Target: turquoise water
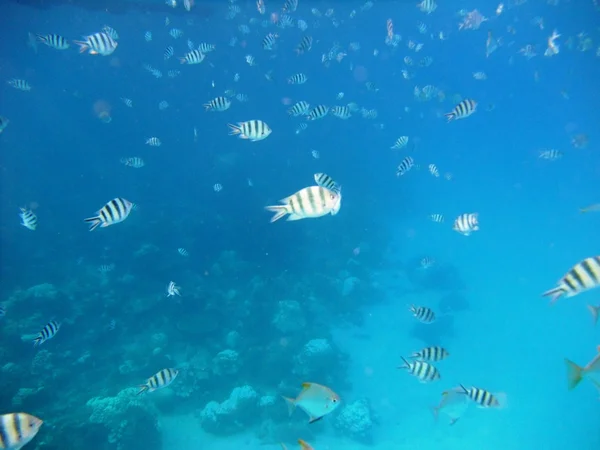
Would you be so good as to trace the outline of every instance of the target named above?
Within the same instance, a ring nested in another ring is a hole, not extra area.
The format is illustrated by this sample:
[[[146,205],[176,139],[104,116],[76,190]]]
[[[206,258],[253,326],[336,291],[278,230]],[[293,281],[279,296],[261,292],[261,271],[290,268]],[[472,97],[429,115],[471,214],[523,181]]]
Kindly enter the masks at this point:
[[[413,2],[312,2],[300,0],[290,28],[280,29],[270,19],[285,3],[268,1],[264,17],[253,2],[199,2],[189,11],[156,3],[1,3],[0,16],[2,34],[0,114],[10,121],[0,136],[0,271],[0,304],[7,312],[0,320],[0,414],[24,411],[45,421],[27,449],[163,449],[296,447],[300,437],[318,449],[378,447],[384,449],[600,449],[600,394],[588,380],[569,392],[564,357],[584,365],[594,358],[600,337],[585,304],[600,305],[600,289],[550,305],[541,295],[583,258],[598,255],[599,212],[580,213],[578,209],[599,203],[599,12],[592,2],[507,2],[500,15],[495,2],[441,2],[432,14],[421,13]],[[342,208],[335,216],[271,224],[265,207],[311,184],[320,171],[342,185]],[[118,47],[110,56],[79,54],[73,42],[68,50],[28,46],[28,33],[57,33],[71,41],[100,31],[105,24],[119,32]],[[480,387],[508,399],[503,409],[481,409],[469,403],[453,426],[443,409],[436,421],[431,408],[440,403],[442,392],[461,384]],[[296,396],[305,381],[324,384],[341,396],[342,406],[312,425],[299,409],[289,418],[283,396]],[[437,364],[442,379],[426,384],[398,368],[402,358],[428,345],[444,346],[451,355]],[[117,196],[137,205],[125,222],[90,232],[83,220]],[[292,104],[301,100],[329,106],[354,104],[348,121],[329,116],[313,122],[286,114]],[[267,139],[254,143],[228,135],[227,124],[258,119],[274,130]],[[137,397],[138,386],[164,367],[180,370],[171,386]],[[187,39],[216,45],[201,65],[180,65],[177,58],[189,51]],[[448,124],[443,116],[465,97],[478,101],[476,113]],[[454,219],[463,213],[478,213],[480,229],[467,237],[452,230]],[[476,30],[458,30],[462,10],[477,9],[489,19]],[[62,323],[57,335],[34,350],[31,341],[51,319]],[[407,311],[410,304],[431,307],[439,316],[433,324],[421,324]],[[228,94],[233,105],[225,112],[204,112],[203,103]],[[31,209],[39,220],[35,232],[20,225],[19,207]],[[560,33],[558,55],[543,56],[553,29]],[[313,36],[312,49],[301,56],[293,52],[304,35]],[[401,39],[396,47],[385,44],[388,18]],[[418,165],[398,178],[395,169],[407,155]],[[264,50],[261,44],[268,32],[280,35],[275,50]],[[414,89],[435,86],[434,99],[415,98]],[[288,85],[286,79],[299,72],[309,76],[305,85]],[[554,161],[540,158],[540,150],[556,149],[563,155]],[[486,58],[488,30],[501,45]],[[4,81],[27,80],[32,90],[20,91]],[[136,170],[120,160],[141,157],[146,165]],[[405,149],[390,150],[400,136],[410,137]],[[531,43],[537,55],[528,60],[519,51]],[[166,297],[171,280],[182,294]],[[149,137],[160,137],[161,147],[144,145]],[[173,45],[175,57],[164,61],[165,47]],[[420,267],[424,256],[436,261],[430,268]],[[444,214],[444,223],[432,222],[430,214]],[[174,27],[184,32],[178,40],[168,34]],[[322,62],[337,42],[333,61]],[[441,177],[431,175],[428,165],[438,166]],[[409,41],[424,44],[420,51],[409,48]],[[143,65],[162,71],[157,79]],[[487,80],[474,79],[474,72],[485,72]],[[307,30],[298,29],[297,20],[306,20]],[[571,144],[585,135],[586,145]],[[378,111],[372,119],[362,111]]]

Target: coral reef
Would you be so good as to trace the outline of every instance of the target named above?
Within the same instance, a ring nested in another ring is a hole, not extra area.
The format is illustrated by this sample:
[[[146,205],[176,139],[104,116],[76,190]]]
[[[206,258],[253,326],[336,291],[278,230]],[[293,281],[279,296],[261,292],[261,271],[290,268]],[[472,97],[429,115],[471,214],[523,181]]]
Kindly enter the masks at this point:
[[[372,431],[374,422],[372,412],[369,403],[366,399],[362,399],[344,406],[333,422],[334,427],[338,433],[365,444],[373,444],[373,439]]]
[[[234,433],[242,430],[249,425],[255,423],[259,417],[259,400],[258,393],[250,386],[246,385],[234,388],[227,400],[220,403],[213,401],[209,402],[200,413],[200,422],[203,429],[209,433],[225,435]]]

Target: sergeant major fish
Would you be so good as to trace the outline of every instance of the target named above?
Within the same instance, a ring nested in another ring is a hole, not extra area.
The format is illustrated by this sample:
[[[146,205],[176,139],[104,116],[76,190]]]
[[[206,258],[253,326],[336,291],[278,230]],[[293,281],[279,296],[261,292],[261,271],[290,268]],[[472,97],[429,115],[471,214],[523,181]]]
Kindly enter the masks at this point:
[[[168,369],[163,369],[148,379],[144,385],[139,385],[140,389],[137,394],[138,395],[147,392],[149,393],[161,388],[167,387],[174,381],[178,374],[178,370],[173,368],[166,368]]]
[[[593,256],[585,259],[569,270],[558,282],[558,286],[543,293],[542,296],[551,296],[551,303],[553,303],[563,296],[567,298],[572,297],[590,289],[600,286],[600,256]]]
[[[19,450],[28,443],[35,437],[43,423],[41,419],[26,413],[20,412],[18,413],[11,413],[0,415],[0,449],[7,450]]]
[[[260,120],[248,120],[250,121],[240,122],[236,125],[228,124],[230,128],[230,135],[238,135],[242,139],[247,139],[253,142],[262,140],[267,138],[272,132],[271,128],[264,122]]]
[[[20,213],[19,215],[21,219],[21,225],[22,225],[30,230],[35,231],[37,227],[37,216],[32,211],[25,208],[20,208]]]
[[[37,337],[33,341],[35,347],[42,345],[46,341],[54,337],[59,330],[61,326],[61,324],[53,320],[52,320],[42,328]]]
[[[118,43],[106,33],[102,32],[84,37],[85,41],[72,41],[76,44],[80,46],[79,52],[82,53],[89,49],[89,54],[98,54],[104,56],[110,55],[114,52],[118,45]]]
[[[98,227],[105,227],[122,222],[128,217],[133,207],[134,204],[123,198],[116,198],[111,200],[98,211],[96,216],[84,219],[85,222],[90,224],[89,231],[93,231]]]
[[[340,208],[341,196],[339,192],[335,192],[321,186],[309,186],[281,200],[281,205],[266,206],[265,209],[275,213],[270,222],[272,223],[288,215],[287,221],[292,221],[310,218],[316,218],[324,216],[328,214],[336,215]]]

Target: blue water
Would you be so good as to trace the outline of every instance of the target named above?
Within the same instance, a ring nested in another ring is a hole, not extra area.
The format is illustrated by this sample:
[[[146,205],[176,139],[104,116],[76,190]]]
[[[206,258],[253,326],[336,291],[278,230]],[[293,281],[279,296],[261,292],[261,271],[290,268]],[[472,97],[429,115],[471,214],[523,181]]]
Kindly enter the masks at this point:
[[[3,2],[0,6],[0,114],[11,121],[0,136],[0,303],[7,311],[0,321],[0,414],[25,411],[46,422],[27,449],[96,449],[277,448],[282,441],[291,449],[301,437],[318,449],[378,447],[385,449],[600,449],[600,394],[588,380],[568,392],[564,357],[584,365],[594,357],[600,338],[585,304],[600,304],[598,289],[551,305],[540,296],[579,261],[600,254],[598,235],[600,212],[580,213],[578,209],[600,202],[599,182],[600,12],[593,2],[508,2],[499,16],[494,2],[442,2],[430,16],[419,11],[414,2],[375,1],[371,9],[361,10],[365,2],[301,2],[291,17],[307,21],[307,31],[260,24],[283,6],[283,1],[267,1],[267,15],[259,16],[254,2],[235,2],[241,13],[227,19],[230,2],[198,2],[190,12],[155,2],[78,3]],[[326,172],[343,186],[342,208],[336,216],[270,224],[266,207],[312,183],[316,172]],[[479,387],[507,396],[506,408],[484,410],[471,405],[454,426],[442,412],[437,422],[431,412],[444,391],[460,384]],[[305,380],[325,384],[340,395],[343,406],[310,427],[301,410],[289,418],[281,395],[296,396]],[[79,54],[74,44],[64,52],[39,44],[36,51],[27,45],[28,33],[57,33],[71,40],[100,31],[105,24],[119,32],[118,47],[111,56]],[[397,367],[405,357],[427,345],[443,345],[452,355],[438,364],[442,379],[425,385]],[[377,113],[376,119],[363,118],[359,109],[346,122],[330,115],[295,133],[303,118],[288,117],[287,108],[299,100],[331,106],[352,103]],[[83,221],[116,196],[137,204],[125,222],[90,232]],[[264,120],[274,132],[266,139],[255,143],[228,136],[228,124],[255,119]],[[137,398],[134,388],[165,367],[176,367],[180,373],[171,386]],[[187,39],[217,45],[201,65],[180,65],[176,58],[188,52]],[[224,112],[204,112],[203,104],[230,89],[249,97]],[[453,220],[462,213],[479,213],[480,229],[467,238],[452,230]],[[474,115],[448,124],[443,116],[465,97],[479,102]],[[460,11],[477,9],[490,19],[477,30],[458,30]],[[59,333],[36,350],[29,341],[52,319],[62,322]],[[438,323],[422,325],[406,310],[409,304],[428,306],[438,313]],[[301,356],[312,339],[325,339],[332,348],[309,362]],[[40,222],[34,232],[19,225],[19,207],[32,208]],[[412,90],[433,85],[445,96],[418,102]],[[256,396],[223,405],[236,387],[251,386]],[[396,49],[385,44],[387,18],[403,38]],[[326,67],[320,58],[337,42],[345,56]],[[293,51],[306,33],[314,38],[312,51],[298,57]],[[553,29],[560,33],[558,55],[543,57]],[[260,44],[269,31],[280,35],[277,49],[268,53]],[[397,178],[396,167],[408,155],[420,166]],[[214,424],[206,419],[207,403],[221,403],[222,413]],[[487,58],[485,52],[488,30],[503,44]],[[286,78],[301,71],[310,78],[304,86],[288,86]],[[344,407],[368,404],[368,418],[353,417]],[[24,93],[4,83],[14,78],[26,80],[33,89]],[[538,157],[540,149],[558,149],[563,157],[552,162]],[[237,362],[224,366],[219,355],[224,349],[237,351]],[[142,169],[127,167],[119,160],[137,156],[146,162]],[[166,286],[171,280],[181,287],[181,296],[167,297]],[[398,137],[411,138],[406,149],[389,150]],[[518,51],[531,43],[538,55],[529,60]],[[578,149],[570,143],[576,135],[586,135],[588,143]],[[163,72],[158,80],[142,67],[147,63]],[[419,268],[424,256],[436,259],[433,268]],[[165,62],[162,52],[172,44],[176,56]],[[159,148],[143,144],[154,135],[163,141]],[[177,41],[167,34],[172,27],[185,32]],[[419,52],[407,48],[409,40],[425,44]],[[442,225],[428,219],[434,212],[445,215]],[[434,178],[427,165],[436,164],[442,176]],[[434,60],[428,68],[417,64],[426,55]],[[251,53],[258,64],[251,68],[243,58]],[[577,48],[587,37],[593,41],[589,50]],[[112,117],[110,124],[98,119],[102,110]],[[488,76],[483,82],[472,77],[480,70]],[[378,92],[368,91],[365,81],[375,82]],[[100,266],[113,264],[114,270],[102,274]],[[251,34],[242,35],[239,25],[249,25]],[[417,30],[418,21],[428,26],[425,35]],[[532,20],[543,17],[543,29]],[[120,98],[134,101],[129,109]]]

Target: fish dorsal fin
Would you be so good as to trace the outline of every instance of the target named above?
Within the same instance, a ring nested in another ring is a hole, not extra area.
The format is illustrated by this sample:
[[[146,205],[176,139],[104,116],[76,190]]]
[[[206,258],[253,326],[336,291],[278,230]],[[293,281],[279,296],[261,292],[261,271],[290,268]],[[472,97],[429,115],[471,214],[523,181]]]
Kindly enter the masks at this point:
[[[306,382],[305,382],[301,384],[303,385],[302,386],[303,390],[308,390],[312,385],[312,383]]]

